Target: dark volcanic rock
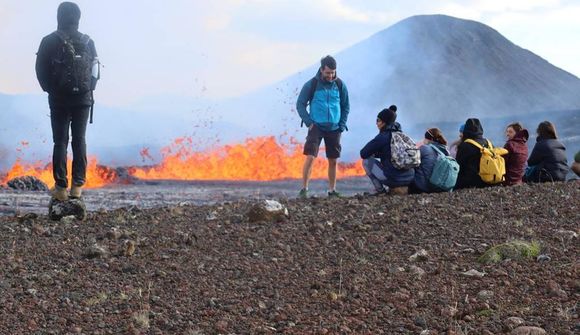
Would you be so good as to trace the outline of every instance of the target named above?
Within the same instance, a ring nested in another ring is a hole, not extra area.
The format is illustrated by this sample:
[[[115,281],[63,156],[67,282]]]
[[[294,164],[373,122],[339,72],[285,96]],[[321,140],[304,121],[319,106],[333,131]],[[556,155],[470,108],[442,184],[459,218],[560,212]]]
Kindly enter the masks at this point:
[[[12,179],[7,182],[7,186],[13,189],[19,190],[38,191],[49,191],[48,186],[38,178],[33,176],[22,176],[24,177],[19,177]]]
[[[89,214],[85,224],[53,222],[46,216],[0,216],[0,334],[64,334],[68,333],[107,334],[348,334],[574,334],[578,329],[579,258],[580,247],[575,238],[563,239],[558,231],[578,232],[580,183],[574,182],[481,189],[401,197],[347,197],[336,199],[283,200],[291,215],[282,223],[266,220],[253,224],[244,216],[257,201],[240,200],[215,205],[166,207],[147,209],[126,208]],[[477,260],[489,247],[515,240],[537,240],[553,259],[549,262],[505,260],[487,265]],[[429,256],[421,263],[412,263],[408,257],[424,247]],[[484,276],[461,275],[475,269]]]
[[[70,199],[66,201],[61,201],[51,198],[49,205],[49,215],[50,219],[57,221],[64,217],[69,216],[73,216],[80,220],[84,220],[87,214],[86,207],[84,203],[81,199]]]

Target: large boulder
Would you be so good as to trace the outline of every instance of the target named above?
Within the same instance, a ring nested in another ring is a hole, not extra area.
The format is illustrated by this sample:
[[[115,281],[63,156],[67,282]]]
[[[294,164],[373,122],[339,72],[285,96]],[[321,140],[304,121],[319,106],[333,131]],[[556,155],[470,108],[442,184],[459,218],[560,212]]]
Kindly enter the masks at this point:
[[[36,177],[32,176],[24,176],[20,177],[14,178],[7,182],[7,186],[13,189],[19,190],[36,191],[48,191],[48,186],[42,181]]]
[[[57,221],[64,217],[70,216],[74,216],[77,220],[84,220],[86,217],[86,207],[84,202],[80,199],[71,199],[64,201],[60,201],[51,197],[49,204],[49,216],[51,220]]]
[[[281,221],[289,215],[286,207],[280,203],[276,201],[272,200],[262,200],[254,205],[248,212],[247,215],[250,222],[267,221]]]

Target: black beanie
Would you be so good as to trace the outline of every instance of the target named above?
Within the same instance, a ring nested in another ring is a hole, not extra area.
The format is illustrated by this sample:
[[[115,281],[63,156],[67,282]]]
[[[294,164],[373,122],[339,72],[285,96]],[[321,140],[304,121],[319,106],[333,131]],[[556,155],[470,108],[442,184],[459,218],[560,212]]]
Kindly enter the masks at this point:
[[[377,118],[378,118],[386,124],[391,124],[395,121],[397,116],[396,111],[395,112],[396,108],[395,106],[395,110],[389,109],[391,108],[385,109],[378,113]]]
[[[72,2],[62,2],[59,6],[57,11],[57,15],[58,29],[72,29],[70,28],[78,29],[78,25],[80,20],[81,14],[80,7],[79,9],[78,5]]]
[[[391,105],[388,109],[395,112],[397,111],[397,106],[395,105]]]

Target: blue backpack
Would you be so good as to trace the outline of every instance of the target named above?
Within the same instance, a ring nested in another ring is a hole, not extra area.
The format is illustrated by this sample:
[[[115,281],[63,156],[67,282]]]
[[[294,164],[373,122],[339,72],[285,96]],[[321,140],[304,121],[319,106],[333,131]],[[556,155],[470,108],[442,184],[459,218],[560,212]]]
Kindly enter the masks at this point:
[[[434,145],[430,144],[428,145],[437,152],[438,158],[435,164],[431,175],[429,179],[430,184],[437,189],[444,191],[448,191],[452,190],[455,186],[457,179],[459,171],[459,165],[454,158],[446,155],[439,149]]]

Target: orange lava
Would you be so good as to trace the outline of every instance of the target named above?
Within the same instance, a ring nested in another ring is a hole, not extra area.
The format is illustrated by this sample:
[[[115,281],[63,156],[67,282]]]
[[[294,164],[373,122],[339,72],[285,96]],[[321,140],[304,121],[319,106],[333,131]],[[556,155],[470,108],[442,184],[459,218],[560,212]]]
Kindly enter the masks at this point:
[[[48,164],[39,162],[30,164],[21,162],[20,160],[17,160],[0,183],[1,184],[5,184],[10,180],[17,177],[26,176],[32,176],[36,177],[45,183],[50,187],[53,187],[55,183],[52,174],[52,164]],[[98,188],[104,186],[113,182],[116,177],[115,171],[106,167],[97,165],[97,157],[89,157],[87,167],[87,181],[85,185],[86,188]],[[68,165],[67,170],[69,174],[68,178],[70,185],[72,166],[72,159],[67,160]]]
[[[162,149],[163,162],[147,167],[132,167],[128,169],[129,173],[135,177],[146,180],[158,179],[175,180],[223,180],[268,181],[286,179],[302,179],[302,170],[305,157],[302,153],[303,145],[291,139],[291,144],[279,144],[273,136],[246,139],[243,143],[221,146],[201,153],[193,149],[192,139],[185,137],[176,139],[172,144]],[[54,187],[51,163],[39,163],[27,164],[17,160],[0,183],[5,184],[12,178],[23,176],[34,176],[46,183],[50,187]],[[98,188],[117,181],[115,169],[97,165],[97,157],[89,157],[87,171],[87,188]],[[355,163],[338,163],[337,178],[364,175],[363,164],[359,161]],[[314,163],[311,178],[327,178],[327,161],[323,158],[317,158]],[[143,159],[154,160],[146,147],[140,153]],[[71,159],[68,160],[69,181],[70,181]],[[324,148],[320,149],[321,156],[324,156]]]
[[[240,180],[267,181],[285,179],[297,179],[302,177],[302,169],[305,157],[302,153],[303,146],[294,142],[287,145],[279,144],[273,136],[246,139],[244,143],[222,146],[206,152],[196,152],[191,148],[191,138],[178,138],[169,146],[164,148],[162,152],[164,157],[161,163],[150,168],[137,168],[131,169],[131,175],[141,179],[207,180]],[[339,163],[337,176],[339,178],[365,175],[360,161],[356,163]],[[320,158],[315,161],[312,172],[312,178],[327,178],[327,160]],[[322,149],[320,154],[325,155]]]

